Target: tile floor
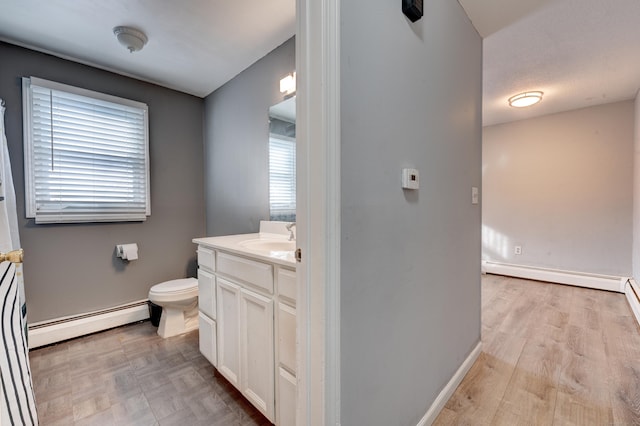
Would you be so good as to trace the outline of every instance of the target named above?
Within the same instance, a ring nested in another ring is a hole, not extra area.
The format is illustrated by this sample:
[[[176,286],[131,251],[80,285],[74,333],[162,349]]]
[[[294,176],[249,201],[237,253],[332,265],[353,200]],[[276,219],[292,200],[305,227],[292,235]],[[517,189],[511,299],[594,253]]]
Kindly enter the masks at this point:
[[[145,321],[30,351],[30,359],[39,417],[41,426],[74,425],[176,425],[185,426],[208,425],[271,425],[269,421],[241,396],[239,392],[219,374],[199,352],[197,331],[167,339],[161,339],[150,322]]]

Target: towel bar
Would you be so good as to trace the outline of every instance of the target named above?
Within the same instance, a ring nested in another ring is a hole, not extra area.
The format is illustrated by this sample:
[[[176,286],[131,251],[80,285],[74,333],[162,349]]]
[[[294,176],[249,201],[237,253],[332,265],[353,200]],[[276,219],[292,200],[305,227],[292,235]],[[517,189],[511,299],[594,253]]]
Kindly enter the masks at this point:
[[[23,249],[17,249],[19,250],[15,250],[5,253],[0,253],[0,262],[7,261],[14,263],[23,263],[24,251]]]

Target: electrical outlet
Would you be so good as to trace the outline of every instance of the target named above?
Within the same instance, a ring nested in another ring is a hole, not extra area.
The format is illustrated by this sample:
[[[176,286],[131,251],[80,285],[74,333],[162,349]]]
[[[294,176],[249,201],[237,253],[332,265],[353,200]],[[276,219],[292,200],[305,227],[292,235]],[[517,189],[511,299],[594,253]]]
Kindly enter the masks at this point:
[[[522,253],[522,247],[520,246],[515,246],[514,251],[515,255],[521,255]]]

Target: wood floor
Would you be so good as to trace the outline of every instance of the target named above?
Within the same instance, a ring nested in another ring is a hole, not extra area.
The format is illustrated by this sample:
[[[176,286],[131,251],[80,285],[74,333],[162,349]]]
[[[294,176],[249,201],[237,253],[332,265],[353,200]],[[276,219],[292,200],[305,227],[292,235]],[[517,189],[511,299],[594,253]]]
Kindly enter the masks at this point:
[[[270,425],[267,419],[245,400],[236,389],[217,373],[211,365],[199,352],[197,331],[167,339],[161,339],[156,333],[157,329],[147,321],[88,336],[29,352],[36,399],[41,426],[56,425],[178,425],[182,426],[203,425]]]
[[[640,425],[640,330],[623,294],[488,275],[482,278],[482,353],[436,420],[434,425]]]

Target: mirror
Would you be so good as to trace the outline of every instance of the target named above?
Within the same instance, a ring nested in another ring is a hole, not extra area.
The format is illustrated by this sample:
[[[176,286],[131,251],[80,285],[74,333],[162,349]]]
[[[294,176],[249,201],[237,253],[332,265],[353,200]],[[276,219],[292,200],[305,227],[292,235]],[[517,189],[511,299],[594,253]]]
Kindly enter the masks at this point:
[[[277,221],[295,222],[296,218],[296,127],[296,98],[293,96],[269,108],[269,190],[270,220]]]

